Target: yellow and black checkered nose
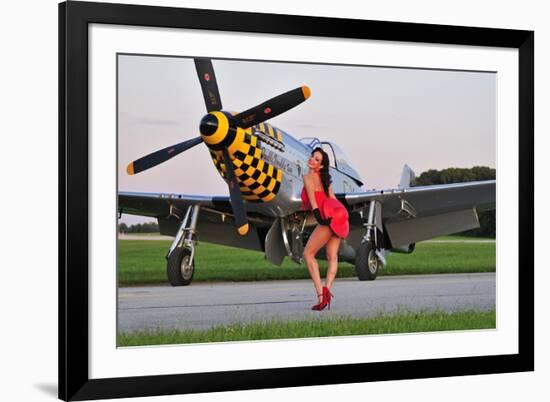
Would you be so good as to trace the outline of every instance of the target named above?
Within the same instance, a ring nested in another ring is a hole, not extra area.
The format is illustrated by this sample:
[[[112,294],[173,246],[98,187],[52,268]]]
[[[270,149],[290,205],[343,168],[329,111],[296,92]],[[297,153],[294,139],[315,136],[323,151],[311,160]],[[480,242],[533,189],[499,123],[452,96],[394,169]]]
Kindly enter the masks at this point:
[[[230,122],[232,116],[228,113],[217,111],[213,111],[203,117],[200,123],[200,132],[202,138],[209,148],[216,150],[220,150],[231,145],[234,141],[237,129]]]
[[[283,176],[283,172],[263,159],[262,150],[260,146],[260,141],[257,136],[253,134],[251,129],[245,130],[238,128],[235,139],[228,148],[228,152],[231,156],[231,164],[238,182],[242,198],[249,202],[257,203],[268,202],[274,199],[280,188]],[[227,170],[222,156],[222,152],[210,149],[212,159],[217,169],[223,178],[227,180]]]

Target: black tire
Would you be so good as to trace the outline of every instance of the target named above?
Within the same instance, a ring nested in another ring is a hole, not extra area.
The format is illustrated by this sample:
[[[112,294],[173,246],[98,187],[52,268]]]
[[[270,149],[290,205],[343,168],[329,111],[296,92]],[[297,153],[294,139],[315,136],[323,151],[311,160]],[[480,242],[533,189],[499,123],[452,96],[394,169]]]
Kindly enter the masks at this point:
[[[376,279],[378,272],[381,263],[375,253],[376,252],[376,248],[373,242],[365,242],[360,245],[356,252],[355,265],[356,275],[361,282],[366,280],[371,281]]]
[[[192,262],[189,268],[185,269],[181,266],[188,261],[192,253],[187,248],[181,247],[176,247],[168,259],[167,264],[167,274],[169,282],[172,286],[186,286],[190,284],[193,278],[195,269],[194,260]]]

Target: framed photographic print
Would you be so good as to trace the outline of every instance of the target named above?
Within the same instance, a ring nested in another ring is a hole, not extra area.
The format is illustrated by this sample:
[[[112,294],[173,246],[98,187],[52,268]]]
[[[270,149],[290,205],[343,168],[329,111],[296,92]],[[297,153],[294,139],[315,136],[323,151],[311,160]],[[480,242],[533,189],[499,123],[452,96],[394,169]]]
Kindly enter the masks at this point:
[[[59,5],[60,134],[59,398],[67,400],[144,396],[525,371],[534,370],[533,255],[533,85],[534,32],[526,31],[98,3],[68,2]]]

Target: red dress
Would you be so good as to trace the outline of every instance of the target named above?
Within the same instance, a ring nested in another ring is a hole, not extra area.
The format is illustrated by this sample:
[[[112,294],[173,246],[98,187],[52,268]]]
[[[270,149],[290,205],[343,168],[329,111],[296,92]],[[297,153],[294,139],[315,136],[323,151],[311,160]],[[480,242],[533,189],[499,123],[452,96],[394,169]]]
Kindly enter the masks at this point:
[[[315,191],[315,198],[322,218],[325,219],[331,217],[332,219],[329,225],[334,234],[341,238],[347,237],[349,233],[348,213],[345,207],[337,200],[326,196],[324,191]],[[304,186],[301,194],[302,204],[302,209],[304,210],[313,209],[310,202]]]

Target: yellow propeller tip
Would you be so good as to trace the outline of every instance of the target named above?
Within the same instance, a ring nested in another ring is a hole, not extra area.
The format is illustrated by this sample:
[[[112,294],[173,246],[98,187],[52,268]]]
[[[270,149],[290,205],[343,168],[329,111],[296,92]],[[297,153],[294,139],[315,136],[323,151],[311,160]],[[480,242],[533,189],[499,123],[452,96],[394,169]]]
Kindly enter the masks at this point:
[[[238,231],[240,235],[246,235],[248,233],[249,227],[248,223],[238,228]]]
[[[306,86],[302,86],[301,88],[305,99],[308,99],[310,97],[311,93],[311,92],[310,88]]]
[[[126,170],[128,175],[134,175],[134,168],[133,163],[132,163],[128,164],[128,165]]]

